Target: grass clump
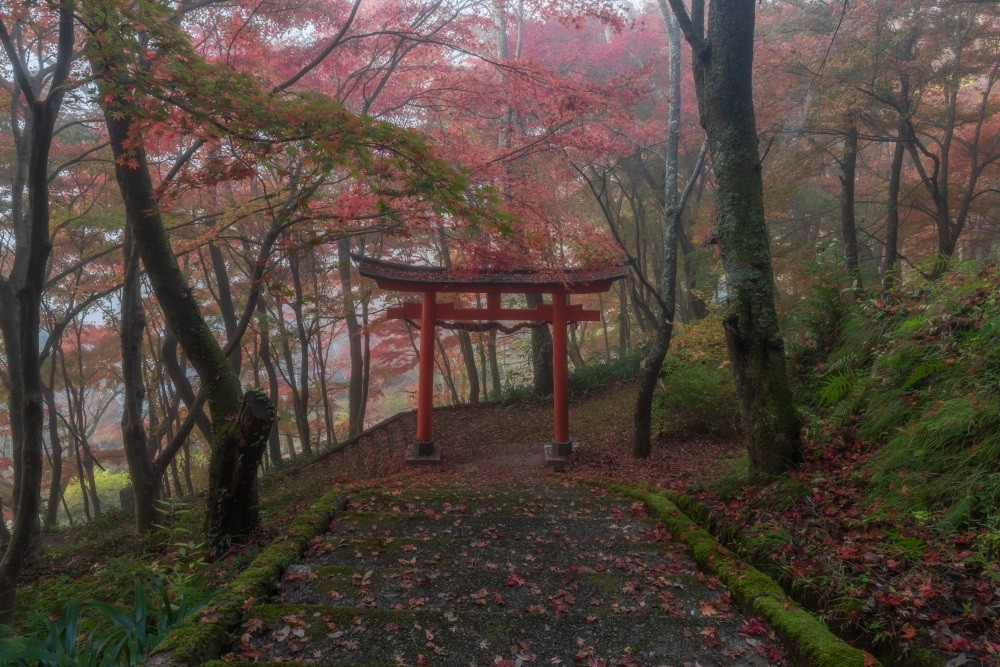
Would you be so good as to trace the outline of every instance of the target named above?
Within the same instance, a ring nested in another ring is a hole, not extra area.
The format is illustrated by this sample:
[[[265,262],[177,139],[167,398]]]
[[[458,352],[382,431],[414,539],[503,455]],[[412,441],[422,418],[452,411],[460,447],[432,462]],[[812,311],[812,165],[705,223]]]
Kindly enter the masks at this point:
[[[598,362],[575,368],[569,373],[568,382],[570,394],[575,396],[583,395],[622,380],[628,380],[638,376],[642,359],[641,349],[630,349],[623,352],[614,352],[608,357]]]

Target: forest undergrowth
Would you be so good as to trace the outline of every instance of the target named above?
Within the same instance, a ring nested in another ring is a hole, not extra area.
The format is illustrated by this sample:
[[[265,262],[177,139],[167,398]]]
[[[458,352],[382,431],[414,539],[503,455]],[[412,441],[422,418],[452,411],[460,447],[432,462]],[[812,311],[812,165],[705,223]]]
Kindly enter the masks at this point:
[[[867,294],[854,302],[846,285],[826,282],[792,314],[801,327],[791,354],[800,402],[807,421],[804,464],[783,477],[764,484],[747,484],[745,457],[737,457],[723,464],[709,482],[677,483],[676,475],[644,474],[648,480],[688,493],[708,505],[717,529],[755,562],[763,563],[835,622],[877,647],[903,646],[899,664],[915,664],[920,647],[930,649],[950,664],[1000,664],[1000,394],[1000,272],[996,266],[955,271],[938,282]]]

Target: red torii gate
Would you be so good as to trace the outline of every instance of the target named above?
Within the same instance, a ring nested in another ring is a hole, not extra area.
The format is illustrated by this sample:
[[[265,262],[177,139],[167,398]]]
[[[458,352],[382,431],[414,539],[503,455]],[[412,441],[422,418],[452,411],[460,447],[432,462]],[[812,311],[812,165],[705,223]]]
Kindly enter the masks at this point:
[[[388,318],[420,322],[418,394],[416,448],[407,458],[410,463],[440,462],[440,447],[435,447],[432,426],[435,325],[444,322],[501,321],[546,322],[552,324],[553,346],[554,439],[551,448],[546,449],[547,459],[557,464],[572,451],[573,443],[569,436],[568,419],[568,382],[567,327],[569,322],[600,321],[601,312],[570,303],[570,295],[600,293],[609,290],[613,282],[626,276],[626,267],[618,266],[597,270],[566,270],[557,280],[530,270],[502,270],[471,272],[434,267],[417,267],[356,256],[360,275],[375,280],[381,289],[422,294],[421,303],[411,302],[388,309]],[[530,308],[503,308],[500,296],[505,293],[551,294],[553,303]],[[486,308],[463,308],[450,303],[437,303],[437,293],[486,293]]]

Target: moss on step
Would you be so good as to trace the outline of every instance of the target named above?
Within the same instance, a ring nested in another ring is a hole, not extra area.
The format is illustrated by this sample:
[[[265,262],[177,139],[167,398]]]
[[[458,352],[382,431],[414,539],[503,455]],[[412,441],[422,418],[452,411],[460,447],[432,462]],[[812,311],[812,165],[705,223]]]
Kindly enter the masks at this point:
[[[931,651],[922,648],[912,647],[905,651],[891,639],[872,641],[869,636],[869,646],[889,664],[911,667],[944,667],[944,661]],[[702,502],[687,495],[645,485],[641,485],[646,491],[664,496],[700,525],[715,534],[720,534],[719,527],[709,508]],[[784,583],[789,593],[808,607],[813,608],[819,606],[815,600],[815,592],[810,590],[807,582],[800,578],[788,578],[779,566],[765,561],[757,564],[766,572]],[[756,540],[723,529],[721,539],[733,545],[739,551],[745,553],[754,551]],[[858,600],[848,599],[840,602],[836,608],[823,611],[835,624],[851,615],[850,612],[860,604]],[[844,621],[844,630],[849,633],[857,631]]]
[[[812,667],[868,667],[880,664],[870,654],[847,644],[836,636],[823,621],[810,613],[787,596],[776,581],[744,562],[714,539],[709,533],[695,523],[665,496],[638,485],[628,485],[592,480],[582,481],[644,501],[675,538],[690,547],[698,564],[708,572],[718,577],[731,591],[738,602],[747,610],[762,616],[771,624],[795,658]]]
[[[279,536],[244,569],[218,597],[199,615],[193,617],[168,635],[147,664],[153,667],[200,665],[222,654],[230,639],[230,633],[241,622],[246,605],[264,598],[271,593],[285,569],[299,558],[309,542],[326,528],[335,512],[344,508],[345,496],[340,492],[331,492],[323,497],[291,523],[284,535]]]

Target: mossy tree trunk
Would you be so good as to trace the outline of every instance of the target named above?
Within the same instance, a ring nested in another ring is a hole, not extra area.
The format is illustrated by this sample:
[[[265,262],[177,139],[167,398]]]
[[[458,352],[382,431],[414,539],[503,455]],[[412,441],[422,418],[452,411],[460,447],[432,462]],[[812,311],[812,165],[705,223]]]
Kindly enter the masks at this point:
[[[774,283],[766,221],[758,139],[753,105],[752,74],[754,44],[755,0],[712,0],[706,35],[704,0],[693,0],[690,14],[682,0],[668,0],[693,51],[693,65],[701,122],[705,129],[716,178],[717,200],[717,237],[727,282],[728,295],[723,323],[752,474],[779,474],[795,464],[801,457],[800,420],[794,406],[786,366],[783,337],[779,327],[774,298]]]
[[[182,349],[199,376],[211,416],[212,435],[206,518],[206,529],[215,547],[224,545],[229,539],[247,534],[256,524],[259,513],[256,501],[257,471],[267,434],[258,437],[267,413],[274,419],[273,406],[265,396],[248,391],[244,397],[239,377],[200,311],[197,301],[179,266],[160,213],[136,116],[129,82],[116,79],[124,69],[111,66],[101,44],[101,37],[107,25],[92,26],[94,32],[88,55],[101,89],[100,99],[115,162],[115,171],[126,212],[144,268],[167,323],[175,334]],[[242,415],[248,409],[254,417],[245,419]]]

